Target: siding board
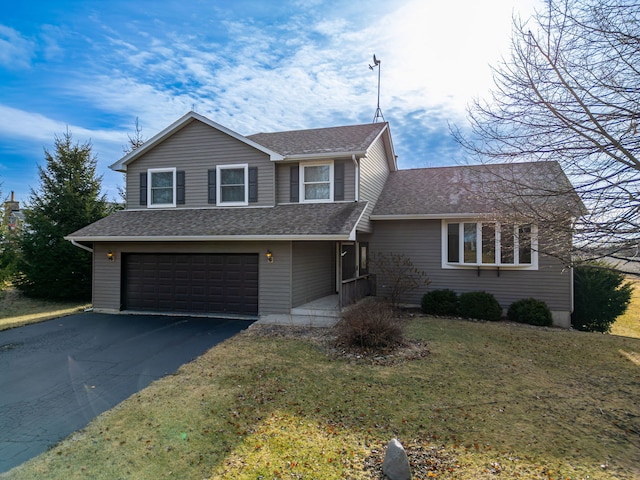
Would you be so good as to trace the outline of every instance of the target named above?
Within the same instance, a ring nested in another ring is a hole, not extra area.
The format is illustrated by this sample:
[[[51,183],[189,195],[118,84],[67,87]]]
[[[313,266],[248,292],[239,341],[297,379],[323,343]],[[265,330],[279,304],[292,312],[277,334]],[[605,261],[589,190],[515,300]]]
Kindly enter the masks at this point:
[[[291,307],[290,279],[291,275],[291,242],[174,242],[140,243],[136,242],[116,243],[104,243],[96,242],[94,246],[93,305],[96,310],[121,310],[121,260],[124,253],[257,253],[259,260],[259,298],[258,307],[260,315],[274,313],[288,312]],[[271,250],[274,259],[273,263],[268,263],[265,254],[266,250]],[[113,263],[106,258],[109,251],[116,253]]]
[[[382,138],[379,138],[370,149],[366,157],[360,160],[360,201],[368,201],[369,203],[365,212],[357,228],[358,231],[367,232],[372,232],[372,227],[369,217],[383,189],[389,174],[389,170],[387,158]]]
[[[127,208],[144,208],[140,201],[140,174],[151,168],[164,168],[175,167],[184,171],[187,179],[186,190],[186,203],[175,208],[190,208],[211,207],[208,201],[208,170],[215,169],[216,165],[247,164],[251,167],[258,167],[258,201],[251,206],[271,206],[275,204],[273,188],[275,176],[275,167],[267,155],[213,128],[198,121],[193,121],[148,152],[128,165],[126,178],[127,200]]]
[[[370,248],[373,253],[383,252],[400,253],[410,257],[415,266],[425,271],[432,282],[427,289],[432,290],[448,288],[458,292],[483,290],[492,293],[505,310],[514,301],[524,298],[532,297],[546,302],[552,311],[570,312],[571,308],[571,273],[563,268],[562,264],[552,257],[539,255],[539,270],[511,270],[501,269],[498,277],[497,268],[481,269],[479,276],[477,268],[465,269],[443,269],[441,263],[441,222],[437,220],[398,221],[375,221],[375,231],[370,242]],[[418,304],[425,291],[415,291],[401,300],[406,303]],[[378,294],[383,292],[385,278],[377,278]],[[543,232],[538,236],[542,242]]]
[[[335,293],[335,242],[293,242],[292,251],[292,308],[313,300]]]

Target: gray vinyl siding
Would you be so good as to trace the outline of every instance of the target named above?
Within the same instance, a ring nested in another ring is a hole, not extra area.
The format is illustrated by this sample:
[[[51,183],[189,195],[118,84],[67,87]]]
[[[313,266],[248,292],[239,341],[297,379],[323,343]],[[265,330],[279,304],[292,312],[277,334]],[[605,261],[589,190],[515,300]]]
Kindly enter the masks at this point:
[[[303,165],[304,161],[299,163],[281,163],[277,164],[275,169],[276,185],[276,202],[279,204],[290,203],[290,170],[291,166]],[[355,201],[355,166],[352,159],[344,160],[345,179],[344,192],[344,201]]]
[[[335,271],[336,259],[335,255],[336,249],[334,242],[293,242],[292,251],[292,308],[313,300],[335,293],[336,278]]]
[[[198,121],[193,121],[145,154],[128,165],[126,177],[127,208],[132,209],[147,208],[139,204],[140,173],[153,168],[174,168],[185,171],[185,203],[175,208],[195,208],[216,206],[208,203],[208,169],[214,169],[217,165],[246,164],[250,167],[258,167],[258,202],[249,206],[273,206],[275,201],[273,190],[275,179],[274,165],[266,154],[255,149],[228,135]]]
[[[389,174],[389,169],[387,157],[382,138],[379,138],[370,149],[366,157],[360,160],[360,201],[368,201],[369,203],[364,215],[357,227],[357,231],[372,232],[372,226],[369,217],[383,189]]]
[[[173,243],[161,242],[95,243],[93,263],[94,267],[93,304],[94,308],[100,310],[121,310],[121,270],[123,253],[257,253],[259,257],[259,314],[288,313],[291,306],[291,292],[290,288],[291,270],[291,242],[179,242]],[[269,263],[264,255],[268,249],[273,253],[273,262]],[[106,257],[109,250],[115,254],[114,262],[110,262]]]
[[[292,164],[283,163],[279,163],[275,165],[276,179],[276,204],[290,203],[290,169]],[[293,165],[297,166],[297,164],[293,164]]]
[[[500,269],[499,274],[496,268],[481,269],[478,275],[478,268],[462,269],[443,269],[441,262],[441,220],[423,220],[405,221],[374,221],[375,230],[370,242],[370,248],[373,254],[380,252],[387,252],[407,255],[416,267],[425,271],[431,282],[427,290],[451,289],[459,293],[482,290],[493,294],[505,310],[512,302],[524,298],[532,297],[546,302],[550,310],[566,312],[571,311],[571,272],[554,258],[540,254],[538,262],[538,270],[512,270]],[[402,303],[418,304],[425,291],[416,291],[403,298]],[[377,278],[378,296],[384,293],[385,278]],[[539,232],[539,241],[543,242],[543,232]]]

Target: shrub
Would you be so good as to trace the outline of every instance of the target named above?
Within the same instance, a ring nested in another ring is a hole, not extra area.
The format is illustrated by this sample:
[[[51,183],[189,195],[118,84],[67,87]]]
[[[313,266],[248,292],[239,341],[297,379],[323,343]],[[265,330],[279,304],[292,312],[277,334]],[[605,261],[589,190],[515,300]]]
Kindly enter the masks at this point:
[[[482,320],[495,321],[501,320],[502,312],[502,308],[492,294],[482,291],[468,292],[462,293],[459,297],[459,311],[462,317]]]
[[[389,300],[394,308],[398,308],[401,300],[406,298],[413,291],[427,287],[431,283],[425,271],[418,268],[414,265],[411,259],[403,254],[385,253],[373,253],[370,257],[372,269],[377,276],[381,295]]]
[[[607,264],[600,262],[576,267],[574,271],[574,311],[571,317],[572,326],[580,330],[607,333],[618,316],[625,312],[630,302],[632,293],[632,284],[624,282],[624,274],[614,270]]]
[[[337,343],[346,347],[380,350],[390,349],[404,344],[404,323],[389,304],[375,301],[367,301],[354,306],[344,312],[341,319],[336,325]]]
[[[509,320],[516,322],[540,326],[551,326],[553,322],[551,312],[545,302],[532,298],[528,298],[526,299],[522,299],[512,303],[508,310],[507,316]]]
[[[449,316],[457,315],[459,310],[458,306],[459,302],[457,293],[449,289],[443,289],[439,290],[434,290],[426,293],[422,298],[421,304],[422,312],[427,314]]]

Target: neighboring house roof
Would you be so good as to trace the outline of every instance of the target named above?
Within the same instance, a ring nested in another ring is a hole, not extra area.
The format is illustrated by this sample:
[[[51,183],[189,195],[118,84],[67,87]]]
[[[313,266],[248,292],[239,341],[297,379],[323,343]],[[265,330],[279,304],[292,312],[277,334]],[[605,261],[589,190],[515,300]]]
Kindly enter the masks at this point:
[[[521,207],[528,210],[541,209],[578,216],[585,211],[584,206],[557,162],[528,162],[520,163],[474,165],[413,169],[391,172],[380,197],[371,215],[372,220],[403,218],[434,218],[457,217],[498,213],[507,206],[511,213]]]
[[[180,130],[193,121],[200,121],[252,147],[269,155],[271,160],[278,160],[282,159],[282,155],[267,148],[263,145],[257,143],[195,112],[191,111],[186,114],[150,139],[146,141],[139,147],[130,152],[115,163],[108,167],[116,171],[125,172],[128,164],[132,162],[139,157]]]
[[[283,240],[312,239],[337,240],[355,240],[355,228],[365,210],[367,202],[351,202],[345,203],[302,204],[283,205],[267,208],[181,209],[159,210],[150,209],[142,210],[124,210],[116,212],[65,237],[67,239],[81,242],[108,241],[193,241],[216,240],[255,240],[268,239]]]

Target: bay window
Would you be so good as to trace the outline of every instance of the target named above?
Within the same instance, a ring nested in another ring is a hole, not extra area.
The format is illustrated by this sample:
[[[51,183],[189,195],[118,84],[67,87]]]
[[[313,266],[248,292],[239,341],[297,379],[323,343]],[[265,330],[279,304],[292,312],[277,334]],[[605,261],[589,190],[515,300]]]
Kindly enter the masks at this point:
[[[536,246],[537,238],[535,225],[527,224],[504,223],[492,221],[443,221],[443,256],[443,268],[454,268],[474,266],[492,266],[537,269],[537,257]]]

